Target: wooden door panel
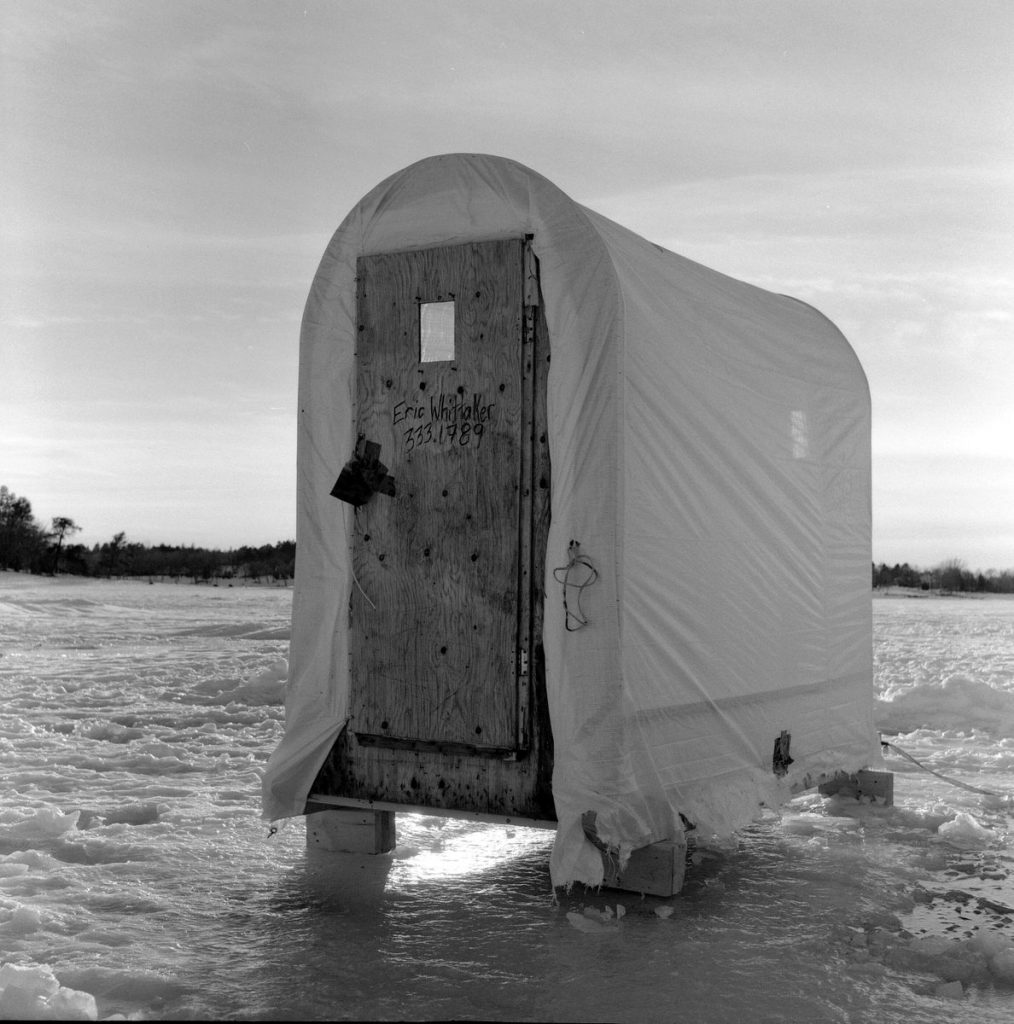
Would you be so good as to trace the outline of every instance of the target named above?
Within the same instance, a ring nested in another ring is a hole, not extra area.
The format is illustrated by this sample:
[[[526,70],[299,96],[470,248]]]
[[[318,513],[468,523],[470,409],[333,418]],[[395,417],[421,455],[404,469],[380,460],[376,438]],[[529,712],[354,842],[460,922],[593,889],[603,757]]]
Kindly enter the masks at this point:
[[[360,438],[380,445],[380,457],[396,483],[394,496],[379,494],[356,511],[353,551],[354,586],[351,607],[352,729],[362,742],[384,745],[435,744],[500,754],[518,748],[518,641],[522,426],[525,420],[522,356],[523,302],[523,241],[510,240],[361,258],[358,265],[357,430]],[[454,301],[454,359],[440,362],[420,362],[419,319],[421,303]]]

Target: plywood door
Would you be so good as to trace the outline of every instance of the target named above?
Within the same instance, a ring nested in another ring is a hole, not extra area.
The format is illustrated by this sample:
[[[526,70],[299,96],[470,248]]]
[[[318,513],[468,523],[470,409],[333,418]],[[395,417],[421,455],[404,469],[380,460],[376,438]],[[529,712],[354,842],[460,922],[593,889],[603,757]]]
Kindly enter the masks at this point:
[[[532,423],[523,365],[524,295],[523,291],[524,241],[507,240],[359,258],[358,266],[357,429],[361,448],[368,441],[393,480],[393,494],[378,493],[355,511],[353,565],[356,578],[351,605],[351,730],[359,744],[507,756],[524,745],[526,639],[518,621],[527,614],[528,571],[520,563],[530,557],[529,516],[522,507],[522,474],[531,467],[521,439]],[[439,318],[453,312],[453,351],[420,352],[420,312],[427,303],[454,303],[435,310]]]

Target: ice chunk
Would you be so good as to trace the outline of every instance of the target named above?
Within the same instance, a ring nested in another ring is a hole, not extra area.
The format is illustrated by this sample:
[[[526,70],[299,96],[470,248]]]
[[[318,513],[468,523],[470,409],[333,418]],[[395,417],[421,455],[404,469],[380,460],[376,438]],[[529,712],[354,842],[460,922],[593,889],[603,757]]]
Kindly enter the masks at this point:
[[[943,982],[935,987],[934,994],[941,998],[960,1000],[964,994],[963,987],[960,981]]]
[[[600,933],[607,930],[605,926],[599,921],[593,919],[583,913],[579,913],[571,911],[566,914],[567,919],[571,926],[580,931],[588,933]]]
[[[0,1018],[7,1020],[37,1020],[46,1018],[48,1007],[47,1000],[40,995],[15,987],[9,987],[0,992]]]
[[[958,940],[941,936],[930,935],[923,937],[913,937],[909,943],[909,949],[926,958],[931,958],[952,955],[959,947]]]
[[[1014,947],[1009,947],[993,955],[989,961],[989,967],[991,972],[997,977],[1007,982],[1014,983]]]
[[[119,824],[127,824],[136,826],[150,824],[158,821],[161,812],[168,809],[168,805],[151,802],[145,803],[134,803],[117,808],[107,810],[102,816],[106,825]]]
[[[0,969],[0,989],[6,991],[15,989],[33,995],[39,995],[45,998],[54,994],[59,990],[60,986],[51,968],[44,966],[24,966],[12,964],[4,964]]]
[[[0,970],[0,1018],[7,1020],[93,1021],[98,1019],[98,1009],[95,1004],[95,997],[89,992],[81,992],[73,988],[62,988],[51,968],[41,965],[25,967],[14,964],[5,964]]]
[[[0,1019],[43,1020],[97,1020],[98,1016],[96,1001],[90,993],[62,987],[50,967],[43,965],[24,966],[5,963],[0,969]]]
[[[952,845],[964,848],[974,848],[989,845],[996,841],[998,837],[993,831],[981,825],[966,812],[958,812],[954,819],[940,825],[937,833]]]
[[[3,931],[14,934],[25,935],[38,931],[42,924],[42,914],[37,908],[21,905],[15,908],[3,925]]]
[[[46,807],[40,807],[28,818],[19,822],[10,829],[11,834],[38,837],[55,837],[77,828],[78,821],[81,812],[77,810],[65,813],[56,808]]]
[[[95,998],[89,993],[82,991],[62,987],[48,1000],[48,1008],[52,1019],[63,1020],[97,1020],[98,1014]]]
[[[979,931],[968,942],[968,947],[988,958],[1007,951],[1014,953],[1014,947],[1009,939],[999,933],[987,931]]]
[[[51,968],[42,966],[24,967],[13,964],[5,964],[0,970],[0,1018],[11,1020],[93,1021],[98,1019],[98,1009],[95,1005],[95,997],[89,992],[80,992],[72,988],[61,988]]]

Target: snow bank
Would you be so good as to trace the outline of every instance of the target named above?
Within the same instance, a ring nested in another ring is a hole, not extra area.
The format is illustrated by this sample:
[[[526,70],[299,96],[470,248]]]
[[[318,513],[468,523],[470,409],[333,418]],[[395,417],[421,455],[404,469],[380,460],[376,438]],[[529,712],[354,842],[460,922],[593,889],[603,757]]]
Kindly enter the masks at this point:
[[[888,690],[884,698],[875,702],[875,720],[881,730],[891,733],[907,733],[922,727],[945,731],[952,729],[966,730],[978,729],[990,735],[1001,736],[1014,734],[1014,691],[998,688],[963,674],[954,674],[938,682],[921,683],[903,692]]]

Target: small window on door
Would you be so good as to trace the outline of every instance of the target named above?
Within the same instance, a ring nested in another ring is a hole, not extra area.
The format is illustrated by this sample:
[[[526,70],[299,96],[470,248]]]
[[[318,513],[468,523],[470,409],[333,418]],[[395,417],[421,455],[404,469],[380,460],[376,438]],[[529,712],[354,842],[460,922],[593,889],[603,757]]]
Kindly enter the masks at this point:
[[[455,357],[454,322],[455,301],[441,301],[420,303],[420,362],[432,362],[453,361]]]

